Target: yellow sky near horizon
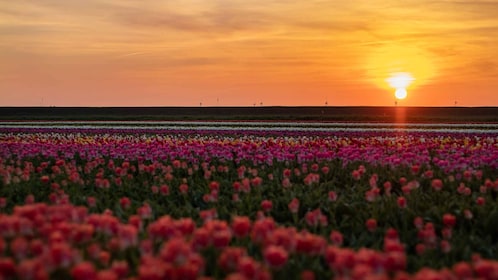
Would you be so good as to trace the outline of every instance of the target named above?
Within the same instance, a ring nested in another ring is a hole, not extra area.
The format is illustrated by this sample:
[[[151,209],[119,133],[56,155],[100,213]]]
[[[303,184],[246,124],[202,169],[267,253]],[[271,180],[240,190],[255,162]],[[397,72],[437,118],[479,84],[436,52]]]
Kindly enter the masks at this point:
[[[307,1],[288,1],[190,0],[186,1],[76,0],[20,0],[0,3],[0,106],[199,106],[250,106],[254,104],[275,105],[359,105],[393,105],[394,91],[385,81],[394,72],[410,72],[415,81],[407,88],[408,96],[398,104],[410,106],[453,106],[456,100],[460,106],[498,106],[498,58],[496,54],[498,43],[498,1],[470,0],[432,1],[428,0],[380,1],[362,0],[340,1],[311,0]]]

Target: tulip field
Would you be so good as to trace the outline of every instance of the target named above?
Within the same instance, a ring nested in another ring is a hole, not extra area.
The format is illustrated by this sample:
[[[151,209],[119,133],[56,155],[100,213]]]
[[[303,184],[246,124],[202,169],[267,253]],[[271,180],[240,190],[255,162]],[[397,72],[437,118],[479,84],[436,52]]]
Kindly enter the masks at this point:
[[[243,122],[179,122],[0,122],[0,279],[345,279],[498,279],[498,124],[434,124]]]

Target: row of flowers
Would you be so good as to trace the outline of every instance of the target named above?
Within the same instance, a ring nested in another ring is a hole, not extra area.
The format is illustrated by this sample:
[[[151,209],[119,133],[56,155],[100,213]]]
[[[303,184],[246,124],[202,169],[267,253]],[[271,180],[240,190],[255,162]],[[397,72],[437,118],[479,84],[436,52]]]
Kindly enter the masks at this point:
[[[366,133],[332,135],[312,136],[307,135],[277,136],[252,135],[252,133],[223,135],[219,130],[214,134],[185,133],[139,134],[109,133],[86,134],[77,131],[70,133],[4,133],[2,137],[2,146],[1,155],[5,158],[15,155],[21,158],[29,158],[40,154],[53,158],[73,159],[77,156],[90,160],[95,158],[106,157],[131,160],[171,160],[179,159],[194,163],[209,162],[213,159],[241,162],[248,161],[255,165],[262,163],[271,165],[275,162],[295,161],[299,164],[306,162],[318,162],[338,160],[348,163],[360,160],[369,164],[397,166],[410,164],[423,165],[437,165],[444,168],[447,173],[456,170],[476,169],[481,166],[498,167],[498,152],[496,136],[466,136],[458,135],[439,136],[403,134],[399,135],[381,135]]]
[[[253,222],[246,216],[233,216],[230,222],[216,219],[216,209],[207,210],[199,227],[192,218],[174,219],[167,215],[151,220],[152,214],[147,204],[143,206],[146,210],[139,211],[123,223],[109,209],[101,214],[90,214],[88,208],[64,203],[49,205],[42,203],[34,203],[28,198],[25,205],[15,207],[11,215],[1,215],[0,226],[0,249],[3,255],[0,259],[0,275],[5,279],[15,278],[24,279],[73,278],[78,279],[126,279],[134,275],[139,279],[200,279],[222,278],[229,279],[268,279],[284,277],[306,279],[326,278],[349,279],[467,279],[474,277],[484,279],[496,279],[498,271],[498,262],[473,254],[469,261],[458,261],[450,267],[441,269],[423,268],[411,275],[407,273],[409,253],[405,245],[400,240],[398,231],[389,227],[382,235],[382,249],[376,250],[363,247],[355,250],[343,246],[344,238],[341,232],[333,230],[328,237],[279,225],[273,218],[262,215]],[[447,235],[439,242],[433,223],[425,223],[417,217],[412,227],[418,229],[419,238],[424,241],[417,248],[417,254],[423,255],[425,250],[439,250],[446,254],[452,249]],[[446,231],[451,231],[456,225],[456,217],[446,213],[442,219]],[[375,220],[369,219],[366,223],[367,230],[372,233],[378,229]]]
[[[79,131],[65,133],[46,130],[33,133],[0,133],[0,275],[5,278],[34,279],[55,278],[96,279],[193,279],[200,278],[257,279],[367,279],[464,279],[475,277],[495,280],[498,276],[498,224],[498,177],[498,137],[488,135],[380,135],[364,134],[314,136],[296,133],[291,136],[240,134],[176,133],[148,134],[102,133]]]
[[[242,133],[253,132],[278,132],[282,133],[295,132],[321,133],[354,132],[365,133],[363,132],[386,133],[400,132],[411,133],[437,133],[494,134],[498,133],[498,125],[492,124],[477,124],[469,125],[449,124],[441,126],[432,126],[429,124],[414,124],[410,123],[374,124],[361,123],[349,125],[340,123],[327,125],[323,124],[318,124],[288,123],[290,124],[273,123],[255,124],[250,122],[246,123],[227,123],[207,122],[203,123],[191,122],[151,123],[76,123],[0,123],[0,129],[7,129],[38,130],[39,128],[54,129],[65,131],[75,129],[101,130],[124,131],[134,131],[138,130],[150,133],[152,131],[162,133],[165,131],[216,131],[216,130]]]

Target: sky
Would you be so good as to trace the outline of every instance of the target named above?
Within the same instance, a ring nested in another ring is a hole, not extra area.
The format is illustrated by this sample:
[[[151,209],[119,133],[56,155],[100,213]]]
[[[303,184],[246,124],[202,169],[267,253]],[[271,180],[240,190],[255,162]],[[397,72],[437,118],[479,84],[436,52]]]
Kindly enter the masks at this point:
[[[498,106],[498,1],[472,0],[347,0],[272,1],[268,0],[191,0],[179,1],[142,0],[17,0],[0,2],[0,106],[306,106],[389,106],[395,103],[406,106]],[[398,101],[395,97],[396,85],[390,85],[388,81],[401,75],[410,78],[403,86],[408,96]]]

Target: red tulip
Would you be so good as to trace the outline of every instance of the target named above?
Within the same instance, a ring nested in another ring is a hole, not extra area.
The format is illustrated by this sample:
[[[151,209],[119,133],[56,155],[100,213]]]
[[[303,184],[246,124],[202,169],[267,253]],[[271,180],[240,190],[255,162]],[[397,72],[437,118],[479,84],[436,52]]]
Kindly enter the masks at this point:
[[[265,260],[268,265],[274,268],[280,268],[284,266],[287,262],[288,258],[288,253],[282,247],[278,246],[271,245],[264,249],[263,254]]]
[[[377,220],[375,219],[371,218],[367,220],[366,223],[365,223],[368,230],[368,231],[372,232],[376,230],[377,226]]]
[[[450,214],[444,214],[443,217],[443,224],[448,227],[454,227],[456,223],[456,217],[454,215]]]
[[[231,226],[232,230],[233,231],[235,236],[240,238],[243,237],[247,236],[250,230],[251,226],[251,222],[249,218],[245,216],[238,216],[233,218]]]
[[[299,200],[296,198],[295,198],[289,203],[288,207],[291,213],[297,213],[299,208]]]
[[[71,270],[71,275],[74,279],[78,280],[82,280],[95,279],[97,275],[95,268],[92,263],[88,262],[85,261],[78,264],[74,267]]]
[[[400,208],[406,208],[407,206],[407,202],[405,197],[398,197],[397,199],[397,203]]]
[[[273,205],[271,201],[269,200],[263,200],[261,203],[261,207],[265,213],[266,211],[267,213],[271,211]]]

